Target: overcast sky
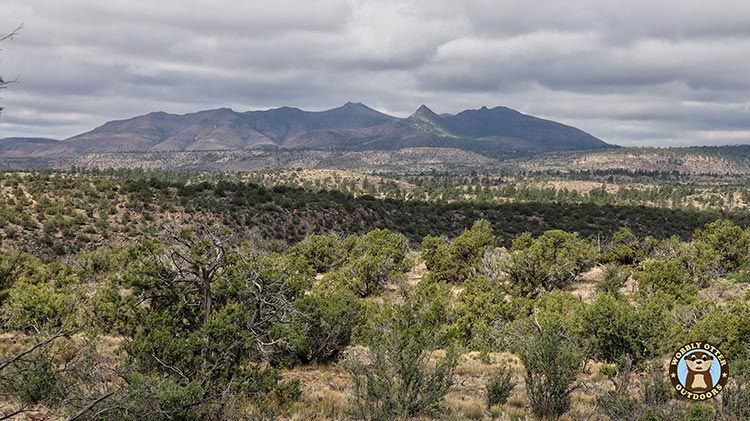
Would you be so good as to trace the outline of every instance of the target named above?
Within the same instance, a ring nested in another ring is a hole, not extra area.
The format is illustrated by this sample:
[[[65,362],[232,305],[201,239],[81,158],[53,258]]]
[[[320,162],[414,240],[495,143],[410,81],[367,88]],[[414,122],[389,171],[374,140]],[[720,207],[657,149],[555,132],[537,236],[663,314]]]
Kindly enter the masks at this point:
[[[158,0],[3,0],[0,6],[0,34],[24,23],[21,35],[0,45],[0,75],[19,81],[1,92],[0,136],[68,137],[109,121],[160,110],[178,114],[225,106],[242,111],[289,105],[312,110],[332,108],[353,100],[394,115],[408,116],[423,102],[439,113],[453,113],[469,108],[502,105],[578,127],[608,142],[624,145],[677,145],[750,143],[750,3],[746,0],[536,0],[429,0],[421,1],[357,0]]]

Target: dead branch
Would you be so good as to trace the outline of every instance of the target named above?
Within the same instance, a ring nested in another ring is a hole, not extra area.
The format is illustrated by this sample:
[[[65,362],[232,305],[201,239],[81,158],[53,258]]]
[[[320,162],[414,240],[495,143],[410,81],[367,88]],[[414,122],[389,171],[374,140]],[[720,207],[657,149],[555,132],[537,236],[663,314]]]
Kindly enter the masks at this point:
[[[0,42],[11,39],[15,36],[19,34],[24,25],[22,24],[9,33],[5,34],[0,34]]]
[[[112,391],[98,398],[92,402],[72,417],[67,420],[72,421],[77,420],[99,403],[103,401],[111,396],[116,392]]]
[[[4,369],[8,366],[12,364],[33,351],[48,344],[58,338],[62,337],[66,337],[70,335],[70,332],[60,332],[38,343],[9,359],[0,362],[0,371]]]

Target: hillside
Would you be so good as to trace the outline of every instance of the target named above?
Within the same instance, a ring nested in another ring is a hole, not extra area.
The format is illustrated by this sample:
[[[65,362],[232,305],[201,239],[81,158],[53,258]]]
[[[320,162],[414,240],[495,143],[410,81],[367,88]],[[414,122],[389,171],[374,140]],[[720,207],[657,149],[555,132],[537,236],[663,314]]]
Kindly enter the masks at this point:
[[[534,117],[503,107],[463,111],[455,115],[448,114],[438,115],[424,105],[408,118],[393,117],[358,103],[348,103],[340,107],[324,111],[314,112],[288,107],[260,111],[238,112],[224,108],[180,115],[156,112],[124,120],[110,121],[90,131],[62,140],[9,138],[0,140],[0,158],[26,158],[30,157],[69,158],[92,153],[135,152],[166,152],[240,150],[263,148],[357,150],[394,150],[419,147],[445,147],[490,154],[524,151],[534,152],[606,148],[610,145],[578,129],[555,122]]]
[[[528,171],[623,171],[634,172],[639,171],[704,175],[740,175],[750,173],[750,145],[736,145],[734,146],[711,146],[676,148],[620,148],[603,151],[551,153],[518,159],[506,162],[507,165]]]
[[[246,176],[229,176],[130,171],[108,171],[88,174],[63,172],[7,173],[0,175],[0,233],[3,248],[24,250],[41,257],[67,254],[131,240],[136,233],[144,231],[161,237],[191,226],[198,220],[219,225],[232,230],[256,230],[268,238],[287,241],[297,241],[312,233],[361,233],[377,227],[400,231],[416,244],[426,235],[456,235],[477,219],[488,219],[496,227],[499,243],[508,246],[513,237],[525,231],[537,234],[549,229],[562,229],[579,232],[583,236],[607,235],[621,226],[627,226],[640,235],[663,238],[675,235],[685,238],[701,225],[724,216],[747,226],[748,213],[657,208],[631,205],[601,205],[590,203],[504,203],[412,201],[377,199],[369,195],[356,196],[333,190],[310,190],[279,185],[269,188],[243,180]]]
[[[405,396],[406,405],[419,399],[405,393],[413,376],[438,391],[429,397],[439,412],[408,419],[543,419],[536,398],[540,383],[554,381],[561,409],[554,420],[639,420],[656,411],[668,420],[747,419],[748,363],[750,277],[746,252],[750,242],[747,214],[591,204],[525,203],[491,205],[478,203],[383,200],[336,191],[260,186],[250,179],[254,174],[192,174],[123,170],[119,171],[17,172],[0,174],[0,327],[0,418],[39,419],[152,419],[155,412],[165,419],[257,419],[324,420],[357,419],[385,396]],[[717,345],[732,364],[732,376],[719,399],[695,405],[670,393],[660,367],[692,337]],[[662,397],[656,402],[644,397],[658,385]],[[741,391],[742,402],[732,408],[724,403]],[[379,390],[360,387],[376,381],[387,386]]]

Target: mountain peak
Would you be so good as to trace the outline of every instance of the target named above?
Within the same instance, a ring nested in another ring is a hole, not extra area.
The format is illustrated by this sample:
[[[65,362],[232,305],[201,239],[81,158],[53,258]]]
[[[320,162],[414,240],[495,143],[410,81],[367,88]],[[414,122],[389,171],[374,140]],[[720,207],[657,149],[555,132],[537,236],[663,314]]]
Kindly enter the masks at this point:
[[[453,137],[449,129],[444,123],[443,119],[428,107],[426,105],[422,104],[414,113],[406,119],[412,126],[423,132],[442,137]]]
[[[415,112],[410,118],[414,118],[432,120],[438,120],[441,118],[437,114],[428,107],[426,105],[422,104]]]
[[[364,111],[370,111],[377,112],[377,111],[360,102],[346,102],[345,104],[340,107],[336,108],[339,110]]]
[[[236,114],[236,112],[230,108],[226,107],[222,107],[220,108],[212,109],[208,110],[200,111],[196,113],[191,113],[194,115],[223,115]]]

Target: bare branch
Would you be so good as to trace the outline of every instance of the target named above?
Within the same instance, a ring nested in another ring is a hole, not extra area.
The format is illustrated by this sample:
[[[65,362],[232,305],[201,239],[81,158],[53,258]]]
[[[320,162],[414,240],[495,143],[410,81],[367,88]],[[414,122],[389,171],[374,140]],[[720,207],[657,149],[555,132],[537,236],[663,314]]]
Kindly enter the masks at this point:
[[[169,369],[182,377],[185,381],[189,382],[191,380],[186,377],[182,371],[175,367],[167,364],[165,363],[157,357],[155,353],[152,353],[152,355],[156,360],[158,362],[164,367]]]
[[[17,361],[26,355],[32,352],[37,349],[46,345],[58,338],[63,337],[69,336],[71,334],[68,332],[60,332],[40,342],[20,353],[9,359],[0,362],[0,371],[2,370],[11,364]]]
[[[25,406],[22,407],[14,411],[7,414],[4,414],[0,415],[0,420],[3,420],[12,418],[15,416],[28,411],[30,410]]]
[[[9,33],[5,34],[0,34],[0,42],[11,39],[15,36],[19,34],[20,30],[22,29],[24,25],[22,24],[15,29]]]
[[[113,395],[116,392],[112,391],[98,398],[94,401],[92,402],[72,417],[67,420],[69,421],[73,421],[78,419],[84,415],[84,414],[90,410],[96,405],[101,402]]]

